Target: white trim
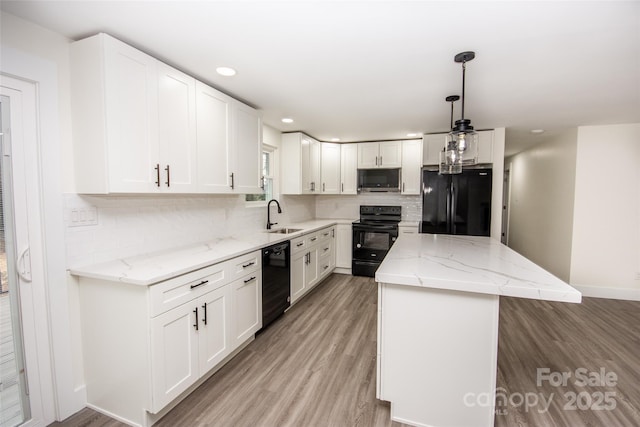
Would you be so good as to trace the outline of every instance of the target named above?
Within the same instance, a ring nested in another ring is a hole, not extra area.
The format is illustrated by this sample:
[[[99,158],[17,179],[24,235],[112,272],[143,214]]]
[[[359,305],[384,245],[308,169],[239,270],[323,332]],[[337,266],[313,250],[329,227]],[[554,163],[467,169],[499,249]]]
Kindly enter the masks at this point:
[[[56,64],[12,48],[2,45],[2,55],[1,72],[36,84],[37,94],[38,145],[37,150],[38,159],[48,159],[35,166],[39,174],[40,190],[39,196],[42,211],[47,213],[40,218],[42,230],[43,251],[45,274],[45,296],[47,329],[51,340],[50,346],[42,349],[49,353],[52,364],[54,385],[54,396],[49,396],[55,405],[56,419],[61,420],[84,408],[86,400],[85,388],[74,385],[74,375],[73,362],[77,360],[72,353],[69,296],[67,283],[66,266],[60,158],[58,91],[58,74]]]
[[[588,297],[612,299],[636,301],[640,301],[640,289],[622,288],[604,287],[581,285],[571,284],[571,286],[577,289],[581,292],[583,297]]]

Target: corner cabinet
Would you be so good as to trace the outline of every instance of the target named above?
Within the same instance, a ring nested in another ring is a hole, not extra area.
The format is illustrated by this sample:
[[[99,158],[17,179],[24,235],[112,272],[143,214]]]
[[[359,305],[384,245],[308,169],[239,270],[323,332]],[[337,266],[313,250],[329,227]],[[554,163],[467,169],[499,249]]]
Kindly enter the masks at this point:
[[[145,286],[81,277],[80,284],[82,338],[88,403],[93,407],[131,425],[150,426],[245,346],[262,326],[261,251],[257,251],[149,286]]]
[[[293,195],[306,194],[321,194],[321,143],[313,138],[300,132],[282,134],[281,147],[281,194],[289,194]]]
[[[110,36],[103,33],[72,43],[70,51],[72,84],[71,91],[73,135],[77,192],[88,194],[129,193],[164,193],[229,192],[222,187],[211,185],[206,169],[218,169],[220,162],[218,156],[201,156],[206,149],[198,134],[204,125],[215,128],[209,132],[215,135],[215,144],[227,143],[231,147],[239,147],[236,153],[229,152],[226,158],[230,174],[237,174],[238,192],[259,192],[261,120],[257,111],[229,97],[223,101],[230,104],[231,109],[226,111],[214,108],[214,115],[207,115],[207,109],[212,107],[197,101],[202,84],[193,78]]]

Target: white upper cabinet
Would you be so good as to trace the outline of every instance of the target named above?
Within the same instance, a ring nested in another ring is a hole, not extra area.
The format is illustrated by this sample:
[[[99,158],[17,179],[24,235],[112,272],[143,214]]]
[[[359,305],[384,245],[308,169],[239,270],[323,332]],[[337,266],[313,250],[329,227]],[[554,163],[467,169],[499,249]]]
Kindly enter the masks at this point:
[[[348,194],[357,195],[357,172],[358,148],[358,144],[341,144],[340,177],[341,181],[340,192],[342,194]]]
[[[186,193],[197,191],[196,182],[197,178],[196,171],[196,81],[191,77],[165,64],[158,62],[158,98],[160,161],[162,182],[161,187],[169,191]]]
[[[281,170],[281,194],[321,194],[321,143],[305,134],[297,132],[282,135]]]
[[[488,131],[479,131],[478,133],[479,137],[478,142],[478,163],[485,164],[489,163],[493,163],[493,145],[494,133],[493,129]]]
[[[90,194],[175,192],[179,193],[210,192],[229,192],[234,174],[236,192],[260,192],[261,119],[257,111],[210,88],[212,92],[207,92],[206,85],[142,52],[103,33],[71,44],[72,100],[72,114],[77,192]]]
[[[231,134],[230,125],[233,99],[226,95],[198,81],[196,85],[197,92],[196,96],[197,102],[197,134],[198,184],[200,192],[211,193],[228,193],[232,191],[231,186]]]
[[[341,184],[340,180],[341,160],[341,151],[340,144],[321,142],[321,179],[322,183],[321,188],[321,194],[340,194]]]
[[[402,181],[401,190],[401,194],[406,195],[420,195],[421,179],[422,140],[408,140],[402,142],[402,172],[401,177]]]
[[[233,134],[232,167],[232,186],[234,191],[238,193],[249,194],[261,193],[263,191],[260,186],[261,180],[262,122],[260,114],[254,109],[244,104],[234,100],[233,105]]]
[[[358,168],[401,168],[402,146],[401,141],[385,141],[383,142],[361,143],[358,144]]]
[[[446,133],[434,134],[424,135],[423,140],[423,165],[438,165],[440,160],[439,156],[444,147],[446,138]],[[477,131],[478,137],[478,164],[489,164],[493,163],[493,144],[494,130],[486,130],[484,131]]]
[[[160,168],[158,130],[158,85],[157,60],[104,34],[99,35],[71,44],[72,97],[73,127],[77,191],[81,193],[131,192],[138,193],[157,191]]]

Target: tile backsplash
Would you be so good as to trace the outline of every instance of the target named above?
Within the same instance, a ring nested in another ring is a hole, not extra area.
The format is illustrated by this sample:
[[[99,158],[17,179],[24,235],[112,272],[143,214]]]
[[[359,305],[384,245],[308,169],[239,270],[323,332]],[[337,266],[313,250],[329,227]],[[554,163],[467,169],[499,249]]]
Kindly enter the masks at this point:
[[[395,193],[386,193],[382,194],[368,193],[366,194],[348,196],[342,195],[328,196],[316,196],[315,203],[315,214],[317,218],[359,218],[359,205],[398,205],[402,207],[402,221],[420,221],[421,217],[421,196],[406,196]]]
[[[238,233],[259,232],[266,227],[266,207],[247,207],[243,195],[178,195],[92,196],[67,193],[64,197],[67,257],[67,267],[91,264],[168,249]],[[313,219],[315,215],[315,205],[313,196],[280,196],[283,213],[277,215],[277,209],[272,205],[272,220],[282,224]],[[95,207],[97,214],[97,225],[71,226],[71,210]]]

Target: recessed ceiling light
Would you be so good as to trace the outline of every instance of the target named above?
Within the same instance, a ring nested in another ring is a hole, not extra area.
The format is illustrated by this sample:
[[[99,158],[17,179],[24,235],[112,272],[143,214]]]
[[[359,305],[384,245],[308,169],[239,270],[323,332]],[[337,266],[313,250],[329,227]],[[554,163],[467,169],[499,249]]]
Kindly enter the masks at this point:
[[[339,142],[340,140],[340,138],[332,138],[331,141],[334,142]]]
[[[416,137],[419,135],[416,133],[409,133],[405,136],[410,137]]]
[[[534,129],[530,131],[530,133],[535,134],[541,134],[545,132],[545,130],[543,129]]]
[[[293,119],[291,118],[283,118],[280,120],[284,123],[288,123],[287,124],[293,123]]]
[[[217,73],[223,76],[233,76],[236,74],[236,70],[232,68],[228,67],[220,67],[216,68],[216,70]]]

